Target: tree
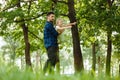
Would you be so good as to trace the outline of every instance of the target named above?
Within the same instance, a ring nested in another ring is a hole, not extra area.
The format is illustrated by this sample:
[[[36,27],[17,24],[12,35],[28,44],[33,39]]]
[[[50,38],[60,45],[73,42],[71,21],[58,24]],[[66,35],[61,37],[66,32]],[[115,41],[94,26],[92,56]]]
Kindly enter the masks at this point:
[[[96,43],[93,43],[92,46],[92,59],[93,57],[92,62],[92,70],[95,71],[96,67]]]
[[[73,43],[73,48],[74,62],[75,72],[79,72],[83,70],[84,69],[83,62],[82,54],[80,44],[79,34],[78,31],[77,24],[71,29],[72,33]],[[53,1],[56,5],[57,1],[59,3],[65,3],[63,4],[67,5],[68,12],[67,10],[68,14],[62,13],[60,13],[64,16],[67,16],[69,18],[70,22],[74,22],[78,20],[76,20],[76,15],[74,5],[75,5],[74,0],[62,1],[57,0],[53,0]]]
[[[22,34],[21,32],[21,28],[23,31],[25,46],[25,58],[26,56],[25,60],[27,65],[30,66],[31,66],[30,53],[30,45],[29,38],[28,34],[29,36],[28,32],[29,32],[31,33],[30,34],[34,32],[30,32],[30,28],[29,30],[28,27],[29,26],[31,25],[30,22],[34,22],[32,21],[30,20],[34,19],[38,18],[38,17],[42,15],[40,14],[38,15],[37,13],[34,17],[32,14],[35,14],[31,11],[36,8],[31,9],[30,7],[32,6],[31,1],[26,2],[28,1],[14,0],[15,1],[9,0],[10,1],[6,1],[6,5],[5,6],[0,13],[1,19],[2,20],[1,25],[1,35],[3,36],[8,35],[5,33],[8,33],[14,36],[14,39],[18,41],[21,41],[22,45],[23,48],[21,49],[24,49],[23,45],[24,45],[21,39],[22,38],[23,38],[21,34]],[[9,27],[13,32],[12,34],[10,30],[9,32]],[[35,4],[33,0],[32,3],[34,3]],[[22,51],[23,50],[21,50],[20,55]],[[35,19],[34,21],[36,21],[37,24],[37,22]],[[21,33],[16,32],[18,31]],[[34,36],[33,34],[31,35]]]
[[[27,66],[31,66],[30,52],[30,45],[28,37],[28,28],[25,23],[24,20],[25,19],[21,17],[19,18],[24,22],[20,23],[21,28],[22,26],[24,36],[25,46],[25,58]],[[19,9],[21,7],[21,3],[20,0],[19,0],[17,6]],[[28,12],[29,13],[29,12],[30,11],[28,7]],[[22,12],[23,16],[24,17],[24,14]],[[29,2],[31,3],[31,1]],[[31,6],[31,4],[29,5]],[[28,15],[29,15],[29,14],[28,14]]]
[[[73,42],[73,47],[74,61],[75,71],[77,72],[82,71],[84,67],[83,66],[83,61],[81,49],[80,45],[80,41],[78,31],[77,25],[74,25],[76,26],[72,28],[72,32]],[[76,15],[74,5],[74,0],[68,0],[68,9],[69,13],[68,16],[70,20],[70,22],[72,22],[76,21],[76,17],[75,19]]]
[[[108,41],[107,46],[107,52],[106,65],[106,74],[109,75],[110,75],[110,67],[111,59],[112,45],[111,34],[112,36],[112,29],[111,29],[113,25],[107,25],[110,27],[107,32],[107,43]],[[112,3],[113,5],[114,0],[110,1],[112,0],[107,0],[108,2],[109,7],[110,11],[111,11]],[[111,16],[113,15],[111,14],[110,14]],[[109,13],[108,12],[108,14],[109,14]],[[111,13],[111,12],[110,12],[110,13]]]

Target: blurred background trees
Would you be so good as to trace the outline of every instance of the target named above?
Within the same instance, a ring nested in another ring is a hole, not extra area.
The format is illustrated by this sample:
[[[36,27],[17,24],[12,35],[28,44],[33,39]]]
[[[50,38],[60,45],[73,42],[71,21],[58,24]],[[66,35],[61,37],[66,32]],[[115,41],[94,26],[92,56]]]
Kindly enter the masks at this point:
[[[44,61],[47,58],[45,53],[46,53],[43,42],[43,30],[44,24],[46,20],[46,12],[51,11],[55,12],[56,18],[61,17],[65,20],[65,23],[73,22],[76,21],[77,23],[71,30],[69,29],[64,32],[61,36],[62,40],[59,46],[60,46],[60,61],[61,66],[60,66],[62,74],[63,73],[67,73],[68,70],[69,72],[68,73],[80,72],[82,70],[95,72],[97,74],[105,73],[108,75],[119,75],[120,73],[120,1],[118,0],[65,0],[13,0],[2,0],[0,3],[1,3],[0,8],[0,35],[4,40],[6,43],[5,45],[1,47],[0,52],[4,62],[8,62],[6,64],[18,65],[18,62],[22,69],[23,67],[24,69],[25,65],[32,66],[33,69],[40,69],[44,65]]]

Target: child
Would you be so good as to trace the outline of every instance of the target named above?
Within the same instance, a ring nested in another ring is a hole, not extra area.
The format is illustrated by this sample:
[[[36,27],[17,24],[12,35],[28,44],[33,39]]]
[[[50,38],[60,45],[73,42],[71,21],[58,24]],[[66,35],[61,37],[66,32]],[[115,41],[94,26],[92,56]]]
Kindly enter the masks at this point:
[[[67,36],[69,32],[70,35],[70,31],[67,31],[67,35],[66,33],[63,33],[62,32],[66,29],[69,29],[73,27],[71,26],[76,24],[76,22],[70,23],[65,25],[64,23],[63,25],[63,19],[59,18],[56,20],[56,31],[59,33],[63,34],[58,36],[58,43],[61,43],[66,41],[65,36],[66,34]]]
[[[63,33],[64,29],[72,28],[72,25],[75,25],[77,23],[75,22],[64,25],[63,24],[63,20],[60,18],[59,17],[56,21],[56,29],[58,32],[59,34],[62,30]]]

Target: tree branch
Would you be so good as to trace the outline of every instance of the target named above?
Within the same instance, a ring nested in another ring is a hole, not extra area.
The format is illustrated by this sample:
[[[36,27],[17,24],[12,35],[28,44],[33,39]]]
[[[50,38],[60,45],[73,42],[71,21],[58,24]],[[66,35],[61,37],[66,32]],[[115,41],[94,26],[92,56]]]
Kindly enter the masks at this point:
[[[33,0],[31,0],[29,1],[28,10],[28,16],[30,14],[30,10],[31,6]]]
[[[5,8],[5,9],[2,10],[5,11],[9,9],[13,8],[19,4],[20,3],[15,3],[17,4],[14,4]]]
[[[29,30],[27,31],[39,40],[42,41],[42,39],[40,38],[35,34]]]
[[[65,4],[68,4],[68,2],[58,0],[57,2]]]
[[[20,20],[15,20],[14,22],[20,23],[18,22],[28,21],[38,18],[43,15],[46,14],[47,14],[47,12],[43,12],[45,13],[39,14],[36,16],[30,17],[32,18],[27,18],[23,20],[24,19]]]
[[[31,0],[25,0],[21,0],[21,2],[30,2]],[[31,1],[39,1],[37,0],[33,0]]]
[[[57,4],[58,0],[51,0],[56,4]]]
[[[59,14],[66,17],[68,17],[68,14]]]
[[[68,4],[67,2],[59,0],[52,0],[56,6],[57,2],[61,3]],[[68,14],[60,14],[60,15],[68,17]]]
[[[58,1],[60,3],[69,4],[67,2],[59,0],[52,0],[56,5]]]
[[[111,7],[114,1],[115,0],[110,1],[112,0],[107,0],[109,5],[109,7]]]
[[[23,1],[25,0],[21,0],[19,1],[15,4],[13,4],[9,6],[2,10],[5,11],[9,9],[13,8],[19,4],[19,2],[22,2],[27,3],[33,1],[38,1],[36,0],[31,0],[25,1],[27,0]]]
[[[114,0],[112,0],[111,4],[112,3],[113,5]]]

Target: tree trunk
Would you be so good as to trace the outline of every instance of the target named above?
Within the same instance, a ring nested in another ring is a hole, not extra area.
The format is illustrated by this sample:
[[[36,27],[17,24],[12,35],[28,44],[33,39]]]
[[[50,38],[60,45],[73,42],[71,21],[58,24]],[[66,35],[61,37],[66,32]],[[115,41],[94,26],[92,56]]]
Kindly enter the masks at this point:
[[[120,76],[120,62],[118,66],[119,66],[119,78]]]
[[[112,42],[111,37],[112,33],[111,29],[107,29],[109,30],[111,30],[107,32],[107,43],[108,41],[107,49],[107,53],[106,66],[106,74],[110,76],[110,68],[111,58],[112,46]],[[114,1],[115,0],[107,0],[109,6],[109,10],[111,8]],[[112,26],[112,25],[111,24],[111,26]],[[110,28],[111,28],[111,27],[110,26]]]
[[[94,72],[96,68],[95,64],[96,66],[96,49],[95,51],[96,47],[95,43],[93,43],[92,46],[92,59],[93,57],[92,62],[92,69]]]
[[[110,76],[110,68],[111,58],[112,46],[111,36],[112,32],[108,32],[107,35],[107,43],[108,41],[107,48],[107,52],[106,65],[106,74]]]
[[[40,63],[39,65],[40,61],[40,56],[37,50],[36,55],[36,71],[39,70],[39,67]]]
[[[74,62],[75,72],[79,72],[83,70],[84,69],[83,65],[83,61],[81,49],[80,44],[79,33],[78,32],[77,23],[73,28],[72,26],[71,32],[72,30],[73,44],[73,50]],[[76,20],[75,15],[76,17],[74,6],[74,0],[68,0],[68,9],[69,13],[68,16],[70,20],[70,22],[75,22]]]
[[[98,75],[101,74],[102,70],[101,72],[101,59],[99,55],[98,58]]]
[[[23,57],[22,54],[20,58],[21,62],[21,71],[24,67],[24,64]]]
[[[25,46],[25,58],[26,64],[27,66],[31,66],[30,52],[30,46],[28,38],[28,27],[26,26],[24,21],[22,21],[24,22],[19,25],[22,27],[24,36]],[[17,0],[19,1],[17,5],[18,9],[19,8],[21,7],[20,2],[22,0]],[[25,18],[21,18],[21,20],[25,20],[23,19]]]
[[[30,51],[30,44],[28,38],[28,27],[26,27],[25,23],[22,23],[22,26],[21,24],[23,31],[25,44],[25,58],[26,64],[27,66],[31,66]]]

